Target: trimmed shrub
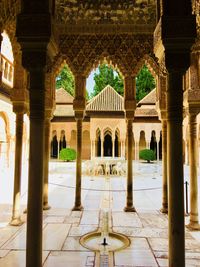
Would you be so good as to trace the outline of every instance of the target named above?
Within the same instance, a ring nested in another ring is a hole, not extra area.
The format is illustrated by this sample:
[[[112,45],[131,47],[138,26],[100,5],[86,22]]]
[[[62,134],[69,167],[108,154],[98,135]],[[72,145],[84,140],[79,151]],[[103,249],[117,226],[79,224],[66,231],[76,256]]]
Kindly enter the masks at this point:
[[[63,160],[64,161],[72,161],[76,159],[76,151],[74,149],[70,148],[64,148],[60,151],[59,155],[59,159]]]
[[[156,159],[155,152],[152,150],[148,149],[144,149],[140,151],[139,154],[139,158],[145,160],[146,160],[149,164],[151,160],[152,161]]]

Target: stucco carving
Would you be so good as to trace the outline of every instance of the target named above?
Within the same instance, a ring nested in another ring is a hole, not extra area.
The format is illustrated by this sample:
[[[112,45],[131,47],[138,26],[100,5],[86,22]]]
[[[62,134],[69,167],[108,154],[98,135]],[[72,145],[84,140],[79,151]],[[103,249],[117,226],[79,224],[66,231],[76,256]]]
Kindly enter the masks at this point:
[[[99,62],[105,59],[110,63],[118,67],[123,76],[131,75],[132,72],[138,61],[147,54],[153,55],[153,37],[150,35],[139,35],[123,34],[109,35],[105,34],[89,35],[72,35],[65,35],[61,36],[59,45],[60,53],[58,57],[63,57],[66,61],[70,68],[74,74],[82,73],[83,75],[87,77],[93,68],[99,65]]]
[[[127,24],[155,24],[155,15],[156,9],[154,0],[146,1],[137,0],[133,1],[127,0],[121,0],[111,1],[107,0],[95,1],[89,0],[85,1],[81,0],[58,0],[56,2],[55,15],[56,21],[60,23],[71,24]]]

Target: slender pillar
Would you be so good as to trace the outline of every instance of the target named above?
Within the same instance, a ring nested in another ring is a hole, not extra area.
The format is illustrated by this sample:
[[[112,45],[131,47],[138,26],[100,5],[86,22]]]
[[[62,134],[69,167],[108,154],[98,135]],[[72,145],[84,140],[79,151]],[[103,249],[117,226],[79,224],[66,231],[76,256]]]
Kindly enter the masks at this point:
[[[162,119],[162,205],[161,212],[164,213],[168,213],[168,190],[167,173],[167,123],[166,119]]]
[[[183,101],[182,79],[183,73],[173,70],[169,72],[168,80],[167,103],[167,143],[168,165],[168,201],[169,207],[168,211],[169,223],[169,266],[180,267],[185,267],[185,252],[184,211],[184,178],[183,173],[182,140]]]
[[[159,139],[157,142],[157,162],[159,162]]]
[[[197,169],[198,165],[197,160],[197,148],[198,150],[197,141],[197,122],[196,115],[198,114],[193,113],[189,113],[189,149],[190,169],[190,223],[186,226],[190,229],[195,230],[199,230],[200,228],[198,216],[198,180]]]
[[[101,157],[105,156],[104,155],[104,139],[102,135],[101,137]]]
[[[81,204],[81,173],[82,153],[82,122],[83,118],[76,118],[77,128],[77,150],[76,167],[76,183],[75,200],[75,204],[73,208],[74,211],[77,210],[75,211],[79,210],[79,211],[83,209],[82,205]]]
[[[132,124],[133,120],[131,119],[127,119],[127,142],[128,146],[127,157],[127,193],[126,202],[126,206],[124,209],[124,211],[129,212],[134,212],[136,211],[134,206],[133,205],[133,182],[132,165],[132,153],[133,139]]]
[[[16,112],[16,127],[15,156],[15,160],[14,179],[14,186],[13,199],[13,203],[12,218],[10,224],[10,225],[17,226],[21,225],[23,223],[21,219],[20,212],[20,196],[21,198],[20,190],[21,184],[22,164],[22,157],[23,137],[23,122],[24,112],[22,109],[21,112]]]
[[[50,145],[50,118],[48,117],[46,118],[45,119],[45,133],[44,156],[44,180],[43,197],[43,210],[48,210],[51,208],[48,203],[48,193],[49,175],[49,163]]]
[[[112,157],[115,157],[115,139],[113,137],[112,142]]]

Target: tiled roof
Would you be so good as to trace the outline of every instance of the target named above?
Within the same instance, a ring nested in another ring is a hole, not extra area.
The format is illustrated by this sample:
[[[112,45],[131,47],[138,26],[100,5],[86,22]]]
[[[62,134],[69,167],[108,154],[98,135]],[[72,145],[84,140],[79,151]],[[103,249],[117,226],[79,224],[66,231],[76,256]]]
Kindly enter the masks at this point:
[[[107,85],[104,89],[87,104],[86,109],[88,111],[124,111],[124,102],[123,97],[118,94],[110,85]]]
[[[70,95],[65,89],[61,88],[59,89],[57,89],[56,92],[56,103],[73,103],[74,98],[72,98],[74,97]]]
[[[142,99],[137,103],[137,106],[139,106],[147,104],[152,104],[152,105],[154,104],[155,106],[156,100],[156,88],[154,89]]]

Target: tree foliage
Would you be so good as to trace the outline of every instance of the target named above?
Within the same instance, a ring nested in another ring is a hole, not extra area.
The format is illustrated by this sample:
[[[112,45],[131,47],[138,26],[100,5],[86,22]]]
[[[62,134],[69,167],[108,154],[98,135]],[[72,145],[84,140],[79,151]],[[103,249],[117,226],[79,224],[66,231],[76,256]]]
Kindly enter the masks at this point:
[[[156,159],[155,152],[152,150],[148,149],[144,149],[140,151],[139,154],[139,158],[145,160],[146,160],[149,164],[151,160],[152,161]]]
[[[112,86],[120,95],[123,95],[124,90],[123,85],[123,81],[119,73],[116,70],[116,75],[112,68],[105,64],[99,65],[98,72],[94,74],[94,79],[95,83],[93,91],[91,95],[91,97],[95,96],[98,94],[108,85]]]
[[[145,96],[153,89],[156,87],[155,81],[152,75],[146,66],[145,64],[144,66],[141,70],[136,78],[136,100],[139,101]]]
[[[70,148],[65,148],[61,149],[61,150],[59,154],[59,158],[64,161],[72,161],[76,159],[76,151],[74,149]]]
[[[66,90],[70,95],[74,96],[75,94],[75,86],[73,74],[71,72],[68,66],[66,64],[60,72],[56,79],[56,89],[62,88]]]

